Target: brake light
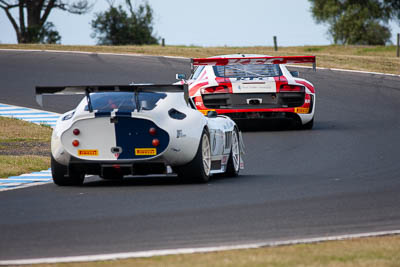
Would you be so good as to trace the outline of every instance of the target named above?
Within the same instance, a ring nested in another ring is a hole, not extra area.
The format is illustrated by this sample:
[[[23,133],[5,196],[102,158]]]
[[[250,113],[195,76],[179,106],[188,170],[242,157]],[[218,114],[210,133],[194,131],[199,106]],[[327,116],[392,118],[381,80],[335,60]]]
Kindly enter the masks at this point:
[[[155,136],[157,132],[155,128],[153,127],[149,129],[149,134]]]
[[[72,143],[73,146],[75,147],[79,146],[79,141],[77,140],[73,140]]]
[[[80,130],[78,129],[74,129],[73,132],[74,135],[79,135],[80,134]]]
[[[293,92],[304,92],[304,87],[302,86],[295,85],[283,84],[285,85],[281,85],[280,89],[281,93],[282,91]]]
[[[159,140],[155,138],[155,139],[152,140],[152,144],[155,148],[156,147],[160,144],[160,141]]]
[[[122,167],[118,164],[116,164],[112,165],[113,168],[117,170],[120,170],[121,168]]]
[[[226,86],[215,86],[217,87],[213,87],[203,88],[201,91],[202,94],[206,94],[219,93],[229,93],[229,88]]]

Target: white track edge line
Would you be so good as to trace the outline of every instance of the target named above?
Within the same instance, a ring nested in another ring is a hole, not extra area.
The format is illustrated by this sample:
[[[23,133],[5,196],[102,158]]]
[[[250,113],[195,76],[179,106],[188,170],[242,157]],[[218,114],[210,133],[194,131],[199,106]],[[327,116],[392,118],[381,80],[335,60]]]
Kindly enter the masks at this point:
[[[107,254],[89,255],[78,256],[58,257],[28,259],[6,260],[0,260],[0,265],[14,265],[37,264],[66,263],[67,262],[87,262],[94,261],[117,260],[132,258],[146,258],[156,256],[161,256],[181,254],[187,254],[202,253],[224,251],[242,249],[250,249],[266,247],[271,247],[291,245],[316,243],[330,241],[335,241],[359,238],[374,237],[400,234],[400,230],[395,230],[391,231],[384,231],[364,233],[340,235],[323,237],[309,238],[281,241],[277,241],[254,243],[238,245],[218,246],[213,247],[193,248],[168,249],[164,250],[156,250],[132,252]]]
[[[108,55],[123,56],[140,57],[144,56],[145,57],[164,57],[168,58],[185,59],[191,59],[189,58],[177,56],[172,56],[152,55],[136,53],[129,54],[123,53],[116,53],[98,52],[78,51],[73,51],[57,50],[53,50],[33,49],[6,49],[2,48],[0,51],[14,51],[35,52],[39,52],[60,53],[67,53],[84,54],[93,55],[97,54],[102,55]]]
[[[149,57],[160,57],[180,59],[187,59],[189,60],[191,58],[176,56],[168,56],[141,54],[138,53],[136,54],[112,53],[100,52],[73,51],[55,50],[51,50],[29,49],[6,49],[2,48],[0,51],[17,51],[34,52],[38,52],[61,53],[65,53],[88,54],[90,55],[95,54],[104,55],[127,56],[131,56],[136,57],[140,56]],[[351,72],[365,74],[370,74],[388,76],[396,77],[400,77],[400,75],[388,73],[373,72],[358,70],[331,68],[317,67],[317,69],[323,70],[327,70],[345,72]],[[292,67],[307,68],[311,68],[313,67],[302,66],[290,65],[286,65]]]
[[[400,75],[387,73],[373,72],[358,70],[354,70],[344,69],[332,68],[318,67],[315,69],[320,70],[328,70],[342,72],[351,72],[363,74],[367,74],[378,75],[396,77],[400,77]],[[313,68],[308,66],[304,66],[294,65],[289,64],[285,66],[289,66],[287,67],[302,68],[311,69]]]
[[[44,182],[40,182],[26,183],[26,184],[13,187],[8,188],[4,188],[0,189],[0,192],[7,191],[16,190],[25,188],[30,187],[51,183],[54,181],[42,181]],[[0,260],[0,265],[2,265],[1,261]]]
[[[31,173],[27,173],[19,175],[20,176],[14,176],[17,178],[1,178],[0,181],[1,183],[1,179],[10,180],[8,181],[17,180],[33,180],[33,182],[32,183],[28,183],[15,186],[11,186],[7,188],[0,188],[0,192],[7,191],[15,190],[29,187],[47,184],[48,183],[52,183],[52,180],[48,181],[49,180],[46,178],[27,179],[27,177],[43,176],[50,173],[48,170],[43,170],[41,171],[40,171],[35,174]],[[50,115],[57,115],[58,117],[62,115],[60,114],[43,110],[34,109],[27,107],[18,106],[7,104],[3,104],[9,106],[9,108],[25,108],[29,110],[44,112],[53,113]],[[14,118],[13,116],[3,116],[0,114],[1,117],[5,117]],[[30,121],[19,118],[15,118],[21,120]],[[52,179],[51,174],[50,174],[49,179]],[[45,115],[36,115],[39,116],[47,116]],[[17,177],[22,177],[18,179]]]

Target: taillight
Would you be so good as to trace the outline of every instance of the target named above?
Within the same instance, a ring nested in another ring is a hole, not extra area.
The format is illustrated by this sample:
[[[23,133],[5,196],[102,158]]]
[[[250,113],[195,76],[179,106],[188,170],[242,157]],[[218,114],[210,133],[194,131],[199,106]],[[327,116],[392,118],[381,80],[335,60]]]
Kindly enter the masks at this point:
[[[202,94],[206,94],[219,93],[229,93],[229,88],[226,86],[215,86],[217,87],[213,87],[203,88],[201,91]]]
[[[285,85],[281,85],[280,90],[280,92],[284,91],[285,92],[303,92],[305,91],[303,86],[294,85],[284,84]]]
[[[113,168],[117,170],[120,170],[121,168],[122,167],[118,164],[116,164],[112,165]]]
[[[72,143],[73,146],[75,147],[79,146],[79,141],[77,140],[73,140]]]
[[[79,135],[80,134],[80,130],[78,129],[74,129],[73,132],[74,135]]]
[[[155,128],[153,127],[149,129],[149,134],[155,136],[157,132]]]
[[[159,140],[155,138],[155,139],[152,140],[152,144],[155,148],[156,147],[160,144],[160,141]]]

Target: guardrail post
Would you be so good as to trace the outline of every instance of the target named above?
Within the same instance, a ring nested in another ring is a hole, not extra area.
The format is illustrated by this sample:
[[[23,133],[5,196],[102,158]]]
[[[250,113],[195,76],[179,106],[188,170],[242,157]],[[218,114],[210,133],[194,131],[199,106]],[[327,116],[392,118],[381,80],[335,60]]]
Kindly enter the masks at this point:
[[[277,51],[278,51],[277,40],[277,36],[273,36],[274,46],[274,50]]]
[[[400,33],[398,33],[397,36],[397,57],[400,57]]]

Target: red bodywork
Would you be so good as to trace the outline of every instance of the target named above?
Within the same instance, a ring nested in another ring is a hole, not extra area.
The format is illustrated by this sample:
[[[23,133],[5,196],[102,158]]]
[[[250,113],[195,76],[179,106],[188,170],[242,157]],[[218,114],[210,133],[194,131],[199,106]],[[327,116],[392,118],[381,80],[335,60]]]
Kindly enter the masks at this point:
[[[283,75],[273,77],[275,84],[275,91],[271,94],[279,95],[279,93],[289,93],[304,89],[304,102],[300,105],[293,107],[279,107],[265,108],[248,105],[247,107],[233,108],[214,108],[206,107],[203,100],[203,95],[218,94],[224,93],[227,94],[235,94],[233,91],[232,78],[215,77],[207,72],[206,68],[196,80],[189,82],[189,95],[193,97],[196,107],[205,114],[210,110],[215,110],[219,114],[247,113],[249,118],[257,118],[259,113],[282,113],[305,114],[311,113],[312,109],[313,94],[315,93],[314,87],[308,82],[302,79],[290,77],[290,81]],[[196,58],[191,62],[195,66],[215,66],[238,65],[247,65],[252,64],[256,65],[267,64],[306,63],[313,63],[314,69],[316,61],[315,56],[288,56],[286,57],[232,57],[226,58],[222,57],[210,58]],[[255,85],[267,82],[255,79],[241,81],[241,84],[248,85]],[[209,77],[214,77],[211,81]],[[309,91],[307,93],[306,87]]]

